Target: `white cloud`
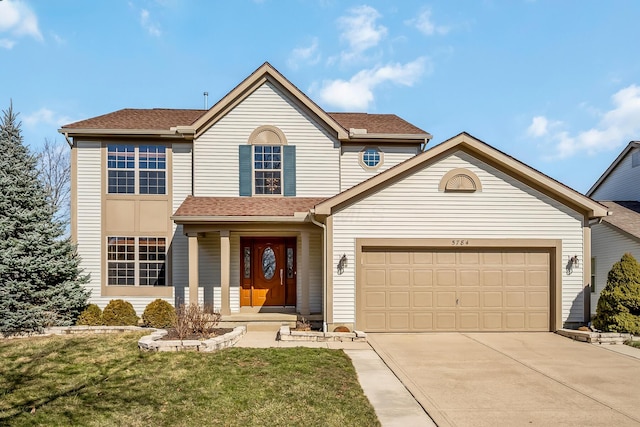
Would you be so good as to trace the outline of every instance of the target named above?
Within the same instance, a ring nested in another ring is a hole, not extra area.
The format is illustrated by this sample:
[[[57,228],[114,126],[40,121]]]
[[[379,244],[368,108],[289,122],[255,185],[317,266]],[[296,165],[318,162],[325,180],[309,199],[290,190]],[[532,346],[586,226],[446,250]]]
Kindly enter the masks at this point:
[[[0,33],[8,33],[14,37],[30,36],[39,41],[43,40],[38,24],[38,20],[36,15],[26,3],[18,0],[5,0],[0,2]],[[15,40],[4,38],[0,40],[0,47],[10,49],[16,44]]]
[[[320,90],[320,99],[325,103],[343,110],[358,110],[365,111],[374,100],[374,89],[383,83],[387,82],[410,87],[427,71],[430,65],[425,57],[421,57],[413,61],[405,64],[390,64],[360,71],[347,81],[340,79],[324,81]]]
[[[424,34],[429,36],[431,35],[438,34],[443,35],[449,32],[450,28],[446,26],[436,25],[433,22],[431,18],[431,9],[423,9],[418,16],[405,22],[405,23],[414,27]]]
[[[0,48],[8,49],[12,49],[16,43],[14,40],[6,39],[0,39]]]
[[[360,54],[369,49],[378,45],[388,32],[386,27],[376,23],[377,19],[381,17],[377,10],[369,6],[364,5],[348,10],[349,14],[338,18],[338,26],[341,31],[340,38],[348,43],[350,49],[342,53],[342,59],[346,61],[358,58]]]
[[[73,120],[66,116],[57,114],[56,112],[45,107],[39,110],[32,113],[28,115],[25,115],[22,121],[27,127],[34,128],[41,125],[54,126],[58,127],[65,124],[73,122]]]
[[[531,124],[527,130],[527,134],[532,137],[538,138],[546,135],[550,132],[552,128],[554,129],[563,124],[562,122],[556,121],[549,121],[546,117],[542,116],[534,116]]]
[[[313,38],[310,46],[304,47],[295,48],[291,53],[288,60],[288,65],[293,69],[297,69],[300,63],[304,62],[308,64],[313,65],[317,64],[320,60],[321,56],[318,50],[319,43],[317,38]]]
[[[142,9],[140,15],[140,21],[143,28],[151,35],[157,37],[161,36],[161,31],[157,23],[151,20],[149,11],[145,9]]]
[[[557,158],[566,158],[581,152],[585,152],[590,155],[618,148],[630,140],[636,138],[640,131],[640,87],[634,84],[620,90],[611,97],[613,108],[606,112],[601,114],[597,126],[573,135],[565,130],[559,130],[549,133],[549,137],[555,145],[555,153],[548,157]],[[535,117],[529,130],[534,129]],[[542,129],[539,119],[538,130]],[[552,122],[558,124],[561,122]]]

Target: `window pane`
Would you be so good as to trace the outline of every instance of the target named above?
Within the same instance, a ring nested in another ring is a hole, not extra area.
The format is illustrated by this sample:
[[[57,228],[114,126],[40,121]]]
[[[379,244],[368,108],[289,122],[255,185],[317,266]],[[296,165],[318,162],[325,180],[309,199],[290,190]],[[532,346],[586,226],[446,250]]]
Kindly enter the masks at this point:
[[[165,171],[140,171],[140,188],[139,194],[165,194],[166,186]]]
[[[134,168],[134,161],[135,155],[134,150],[134,146],[130,145],[108,145],[108,168]]]
[[[164,286],[166,283],[165,278],[166,238],[144,237],[140,237],[138,246],[140,263],[139,268],[139,281],[141,286]]]
[[[282,194],[282,183],[281,179],[282,163],[282,146],[254,146],[254,189],[256,195],[277,194]]]
[[[142,169],[166,169],[166,148],[163,146],[140,146],[139,151],[139,167]]]
[[[134,171],[120,170],[108,170],[108,193],[113,194],[133,194],[135,191],[135,180]]]
[[[378,165],[380,162],[380,153],[378,150],[374,149],[368,149],[364,151],[362,159],[364,164],[370,167],[374,167]]]

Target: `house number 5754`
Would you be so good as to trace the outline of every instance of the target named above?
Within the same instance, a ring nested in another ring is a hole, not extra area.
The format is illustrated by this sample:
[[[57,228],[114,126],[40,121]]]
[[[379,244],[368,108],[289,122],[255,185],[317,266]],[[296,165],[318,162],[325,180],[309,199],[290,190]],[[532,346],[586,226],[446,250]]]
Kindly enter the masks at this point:
[[[464,239],[455,239],[451,241],[453,246],[462,246],[469,245],[469,241]]]

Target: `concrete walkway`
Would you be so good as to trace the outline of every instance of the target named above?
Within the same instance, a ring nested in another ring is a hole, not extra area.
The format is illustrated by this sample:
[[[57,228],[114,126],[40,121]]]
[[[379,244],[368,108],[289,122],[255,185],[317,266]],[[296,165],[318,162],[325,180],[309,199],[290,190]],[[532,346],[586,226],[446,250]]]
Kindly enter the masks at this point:
[[[432,420],[400,381],[375,352],[367,342],[290,342],[276,341],[276,332],[270,331],[247,331],[246,335],[237,343],[235,347],[268,348],[272,347],[281,348],[303,347],[338,349],[342,349],[351,359],[357,373],[359,381],[365,394],[374,408],[377,416],[383,427],[406,427],[435,426]]]
[[[639,386],[640,364],[635,348],[600,346],[574,341],[552,333],[429,333],[423,334],[368,334],[369,343],[391,368],[439,426],[508,426],[534,425],[593,426],[640,426]]]

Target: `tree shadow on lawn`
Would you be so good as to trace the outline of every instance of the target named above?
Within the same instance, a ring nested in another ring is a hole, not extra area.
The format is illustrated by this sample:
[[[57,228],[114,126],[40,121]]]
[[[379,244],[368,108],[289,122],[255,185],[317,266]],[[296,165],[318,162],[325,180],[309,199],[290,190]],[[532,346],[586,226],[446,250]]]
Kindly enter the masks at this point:
[[[47,423],[61,423],[80,424],[88,422],[87,415],[93,418],[97,415],[108,418],[115,407],[126,407],[135,403],[136,396],[130,393],[123,392],[123,388],[136,389],[138,384],[147,381],[136,374],[135,366],[141,359],[136,346],[133,355],[130,350],[120,353],[102,354],[95,344],[105,336],[95,337],[69,338],[65,337],[45,338],[27,338],[33,342],[10,342],[0,343],[0,357],[5,359],[0,371],[0,394],[4,403],[0,403],[0,425],[5,425],[24,415],[28,415],[31,421],[38,423],[37,419],[42,417],[41,421]],[[61,407],[56,411],[58,417],[56,421],[47,418],[45,407],[55,403]],[[157,404],[149,394],[139,395],[140,403],[148,406]],[[15,344],[23,348],[16,353],[4,355]],[[122,341],[121,345],[130,346],[133,340],[130,335],[126,341]],[[42,340],[49,340],[43,346]]]

